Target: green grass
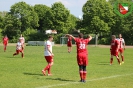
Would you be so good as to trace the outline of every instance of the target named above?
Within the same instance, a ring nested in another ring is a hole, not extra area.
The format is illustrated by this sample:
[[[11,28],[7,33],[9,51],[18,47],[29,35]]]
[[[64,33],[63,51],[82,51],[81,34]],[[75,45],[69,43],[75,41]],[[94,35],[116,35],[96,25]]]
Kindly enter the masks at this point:
[[[3,46],[0,46],[0,88],[48,88],[46,87],[55,88],[133,88],[133,49],[126,49],[125,53],[125,63],[120,66],[115,58],[112,66],[109,65],[110,57],[110,53],[109,48],[104,48],[88,46],[89,54],[89,64],[87,67],[87,82],[85,83],[81,83],[77,81],[79,81],[78,66],[76,60],[76,48],[74,45],[71,54],[67,53],[67,47],[65,46],[54,46],[53,48],[54,56],[55,54],[54,60],[54,64],[52,68],[52,72],[53,76],[43,76],[41,71],[47,64],[44,58],[43,52],[45,47],[41,46],[26,46],[24,59],[22,59],[20,55],[13,57],[12,55],[15,51],[15,46],[8,46],[6,52],[3,52]]]

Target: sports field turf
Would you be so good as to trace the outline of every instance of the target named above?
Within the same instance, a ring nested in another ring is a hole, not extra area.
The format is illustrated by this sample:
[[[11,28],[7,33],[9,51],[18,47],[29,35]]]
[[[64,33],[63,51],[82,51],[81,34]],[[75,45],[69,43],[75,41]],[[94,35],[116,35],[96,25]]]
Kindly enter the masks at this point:
[[[89,64],[87,67],[87,81],[88,82],[84,83],[77,82],[81,79],[79,79],[78,68],[76,60],[76,48],[74,45],[71,53],[67,53],[67,47],[65,46],[54,46],[53,48],[54,56],[55,54],[54,60],[54,64],[52,68],[52,72],[53,76],[43,76],[42,72],[41,71],[47,64],[44,58],[43,51],[44,53],[44,47],[42,46],[26,46],[25,49],[25,55],[23,59],[22,59],[20,55],[13,57],[12,55],[15,51],[15,46],[8,46],[6,52],[3,52],[3,46],[0,46],[0,88],[133,88],[133,48],[127,48],[124,54],[125,56],[125,63],[120,66],[117,61],[114,57],[114,62],[112,66],[109,65],[110,57],[110,55],[109,48],[103,48],[91,46],[88,46],[89,54]]]

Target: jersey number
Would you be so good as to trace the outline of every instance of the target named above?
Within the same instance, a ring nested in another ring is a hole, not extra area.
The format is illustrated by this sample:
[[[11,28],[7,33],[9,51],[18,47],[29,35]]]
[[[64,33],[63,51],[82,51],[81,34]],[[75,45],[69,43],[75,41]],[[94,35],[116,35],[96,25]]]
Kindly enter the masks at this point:
[[[85,44],[80,44],[80,48],[79,46],[80,49],[85,49]]]

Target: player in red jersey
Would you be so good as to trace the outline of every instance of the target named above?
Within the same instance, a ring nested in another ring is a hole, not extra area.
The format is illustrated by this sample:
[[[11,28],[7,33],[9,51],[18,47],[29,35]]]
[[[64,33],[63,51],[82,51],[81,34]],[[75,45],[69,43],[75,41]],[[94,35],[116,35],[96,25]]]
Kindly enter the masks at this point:
[[[68,49],[68,53],[70,53],[72,49],[72,39],[69,35],[68,37],[67,45]]]
[[[21,52],[22,59],[24,56],[23,50],[23,46],[20,38],[16,46],[16,53],[13,54],[13,56],[17,55]]]
[[[21,33],[19,40],[20,39],[21,42],[23,47],[22,48],[23,52],[24,50],[25,39]]]
[[[119,64],[121,65],[118,55],[119,45],[119,41],[117,40],[115,35],[112,35],[112,39],[110,48],[111,56],[110,61],[110,65],[112,65],[113,61],[113,57],[114,55],[117,59]]]
[[[87,39],[83,39],[83,34],[81,33],[79,33],[79,37],[77,38],[69,34],[66,35],[69,36],[73,38],[76,43],[77,49],[77,62],[79,67],[79,71],[80,77],[81,78],[80,82],[86,82],[86,73],[87,75],[86,67],[88,64],[88,59],[87,46],[90,41],[92,38],[90,35]]]
[[[53,58],[54,54],[52,52],[52,45],[53,37],[51,36],[50,35],[48,39],[45,43],[45,47],[44,54],[46,60],[48,64],[42,71],[43,74],[46,75],[46,69],[48,72],[48,76],[51,76],[52,75],[50,71],[51,67],[53,64]]]
[[[4,51],[5,53],[6,49],[8,42],[8,38],[6,34],[3,39]]]
[[[118,37],[119,45],[119,51],[122,59],[122,63],[124,63],[124,53],[123,55],[125,48],[125,43],[124,39],[123,39],[121,34],[119,34],[119,39]]]

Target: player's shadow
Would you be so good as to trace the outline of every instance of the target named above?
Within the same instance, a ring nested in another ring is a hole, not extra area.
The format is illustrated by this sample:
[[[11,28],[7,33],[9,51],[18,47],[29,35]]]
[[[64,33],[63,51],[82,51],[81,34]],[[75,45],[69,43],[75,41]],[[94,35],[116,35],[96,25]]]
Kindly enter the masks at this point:
[[[45,78],[48,80],[56,80],[63,81],[67,81],[76,82],[74,80],[70,80],[59,78]]]
[[[33,73],[22,73],[25,75],[33,75],[44,76],[43,74],[39,74]]]
[[[98,65],[109,65],[109,62],[99,62]]]

